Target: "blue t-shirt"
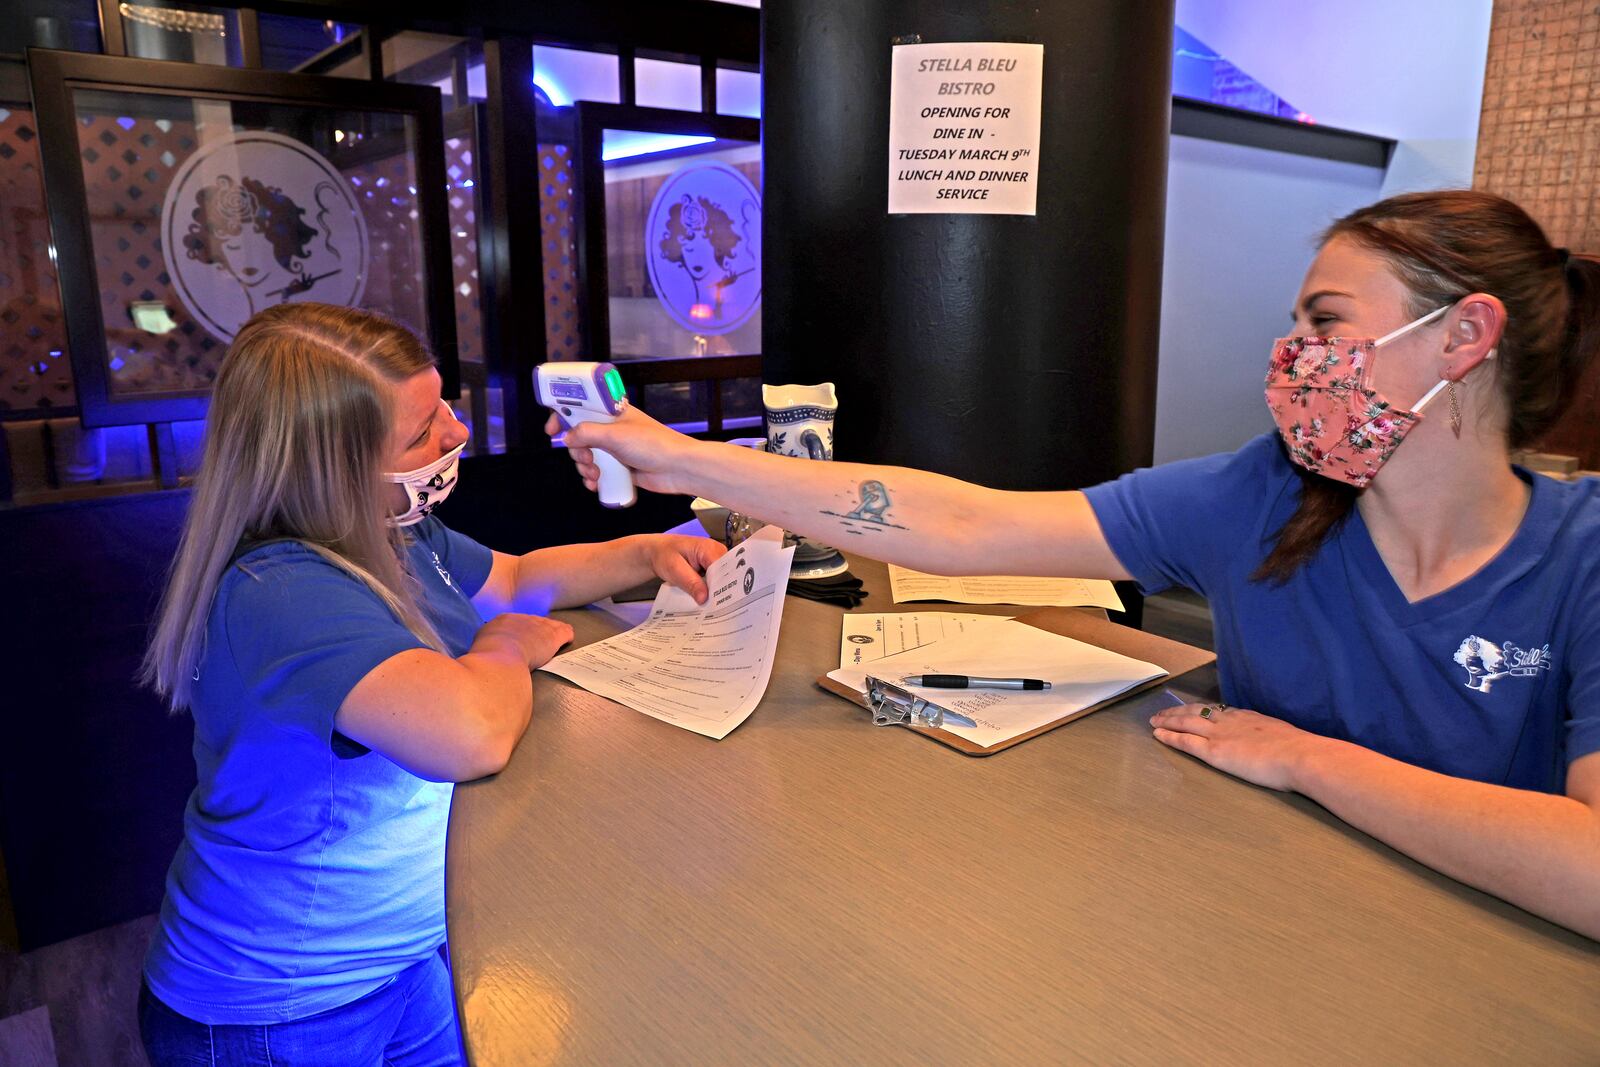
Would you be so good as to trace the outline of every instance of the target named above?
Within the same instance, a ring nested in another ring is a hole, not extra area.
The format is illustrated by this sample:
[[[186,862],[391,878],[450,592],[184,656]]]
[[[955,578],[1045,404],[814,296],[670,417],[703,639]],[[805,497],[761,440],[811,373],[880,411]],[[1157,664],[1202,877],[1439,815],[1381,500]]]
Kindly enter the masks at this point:
[[[279,541],[248,551],[226,570],[212,604],[193,702],[198,783],[185,811],[185,835],[169,871],[160,920],[144,968],[149,987],[166,1005],[202,1023],[259,1025],[299,1019],[361,998],[439,947],[444,939],[443,859],[451,784],[425,781],[334,732],[334,715],[350,690],[376,666],[400,652],[424,646],[366,585],[296,541]],[[465,653],[483,622],[468,598],[487,581],[493,553],[429,517],[410,529],[409,567],[421,586],[423,605],[452,655]]]
[[[1264,434],[1233,453],[1143,469],[1086,491],[1113,552],[1147,594],[1182,584],[1206,596],[1212,606],[1223,700],[1287,720],[1314,733],[1347,740],[1406,762],[1463,778],[1560,793],[1569,762],[1600,748],[1600,478],[1566,483],[1516,470],[1532,486],[1529,507],[1511,542],[1479,572],[1446,591],[1410,604],[1390,575],[1357,510],[1284,585],[1250,580],[1297,503],[1300,481],[1274,433]]]

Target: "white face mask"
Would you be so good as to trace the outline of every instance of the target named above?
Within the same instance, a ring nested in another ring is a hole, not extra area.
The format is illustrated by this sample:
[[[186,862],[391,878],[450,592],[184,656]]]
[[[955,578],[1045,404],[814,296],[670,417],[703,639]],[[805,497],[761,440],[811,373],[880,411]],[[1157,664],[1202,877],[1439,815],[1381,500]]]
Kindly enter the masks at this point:
[[[406,491],[410,506],[404,514],[388,517],[388,525],[395,527],[405,527],[419,522],[450,494],[457,483],[459,458],[465,447],[464,443],[428,465],[409,472],[383,474],[385,480],[402,485]]]

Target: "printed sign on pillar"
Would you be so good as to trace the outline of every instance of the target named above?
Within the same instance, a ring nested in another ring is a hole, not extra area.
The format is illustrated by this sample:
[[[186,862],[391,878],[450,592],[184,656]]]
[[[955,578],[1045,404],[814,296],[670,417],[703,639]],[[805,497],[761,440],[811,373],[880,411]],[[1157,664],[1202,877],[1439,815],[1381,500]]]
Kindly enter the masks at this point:
[[[1042,91],[1043,49],[1042,44],[966,43],[899,45],[892,49],[888,200],[888,213],[945,213],[1036,214]]]

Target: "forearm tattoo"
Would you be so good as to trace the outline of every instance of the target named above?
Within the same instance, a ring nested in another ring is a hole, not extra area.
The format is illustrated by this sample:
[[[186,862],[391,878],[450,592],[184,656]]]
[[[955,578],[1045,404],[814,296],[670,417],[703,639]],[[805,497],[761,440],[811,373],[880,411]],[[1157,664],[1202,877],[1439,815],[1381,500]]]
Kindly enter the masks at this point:
[[[904,529],[908,527],[889,521],[889,512],[894,505],[890,492],[883,482],[876,480],[866,480],[859,484],[854,509],[846,512],[823,509],[820,513],[838,519],[848,532],[859,535],[864,535],[869,532],[881,532],[887,528]]]

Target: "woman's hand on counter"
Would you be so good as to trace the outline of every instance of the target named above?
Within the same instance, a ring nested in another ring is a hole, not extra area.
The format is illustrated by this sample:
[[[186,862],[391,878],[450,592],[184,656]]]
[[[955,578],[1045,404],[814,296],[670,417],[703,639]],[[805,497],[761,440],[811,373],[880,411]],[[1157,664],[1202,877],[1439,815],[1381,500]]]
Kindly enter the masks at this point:
[[[1150,718],[1157,740],[1251,783],[1278,790],[1296,791],[1298,769],[1319,738],[1282,720],[1255,711],[1218,704],[1188,704],[1163,710]]]
[[[574,639],[574,631],[568,623],[532,614],[505,612],[492,617],[478,630],[472,648],[473,652],[481,653],[497,646],[504,648],[509,654],[521,659],[530,671],[538,669],[551,659],[562,647]]]
[[[532,706],[531,671],[546,663],[574,634],[569,624],[533,615],[505,611],[492,618],[478,630],[467,653],[455,658],[429,648],[403,650],[374,667],[353,686],[335,713],[333,728],[410,772],[430,781],[468,781],[501,771],[530,721]]]
[[[1434,869],[1594,939],[1600,939],[1600,752],[1581,757],[1569,764],[1565,796],[1449,776],[1391,758],[1359,745],[1302,731],[1281,720],[1243,709],[1191,704],[1160,712],[1151,719],[1158,740],[1252,783],[1301,793],[1350,825]]]

